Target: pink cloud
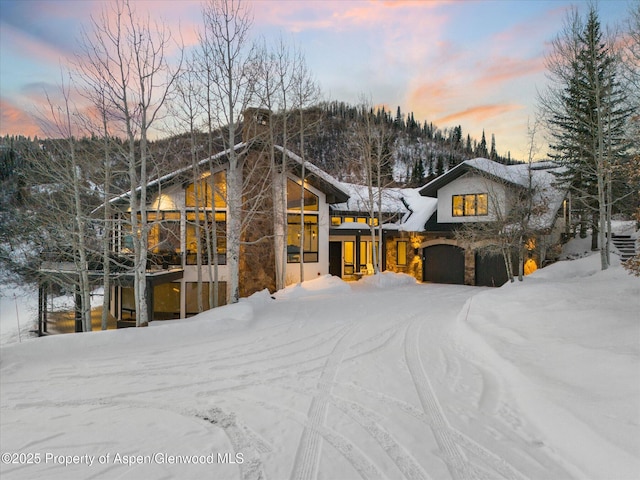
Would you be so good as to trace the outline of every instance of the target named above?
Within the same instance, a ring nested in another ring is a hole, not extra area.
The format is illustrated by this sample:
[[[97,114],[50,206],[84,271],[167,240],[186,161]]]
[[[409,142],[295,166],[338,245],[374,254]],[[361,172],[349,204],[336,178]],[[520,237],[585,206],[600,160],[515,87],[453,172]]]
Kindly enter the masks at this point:
[[[425,28],[425,22],[436,16],[432,15],[428,18],[419,14],[451,2],[448,0],[423,2],[422,1],[344,1],[304,2],[273,1],[265,2],[256,2],[252,4],[257,21],[262,24],[277,25],[295,32],[311,29],[342,29],[353,26],[374,24],[379,25],[384,29],[388,29],[400,24],[406,29],[407,22],[411,23],[415,22]]]
[[[0,135],[21,135],[33,137],[34,136],[42,136],[43,132],[34,120],[29,113],[5,99],[0,97]]]
[[[478,122],[485,121],[512,111],[524,109],[524,106],[517,104],[492,104],[488,105],[482,105],[473,107],[447,115],[436,120],[435,123],[440,124],[456,122],[463,118],[465,119],[469,118],[474,121]]]

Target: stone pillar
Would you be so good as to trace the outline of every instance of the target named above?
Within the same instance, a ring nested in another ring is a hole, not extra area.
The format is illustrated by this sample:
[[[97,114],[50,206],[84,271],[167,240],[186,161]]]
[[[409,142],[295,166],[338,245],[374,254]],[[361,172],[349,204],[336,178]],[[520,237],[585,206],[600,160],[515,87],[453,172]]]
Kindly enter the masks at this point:
[[[468,248],[464,250],[465,262],[465,270],[464,281],[465,285],[475,285],[475,252],[472,248]]]

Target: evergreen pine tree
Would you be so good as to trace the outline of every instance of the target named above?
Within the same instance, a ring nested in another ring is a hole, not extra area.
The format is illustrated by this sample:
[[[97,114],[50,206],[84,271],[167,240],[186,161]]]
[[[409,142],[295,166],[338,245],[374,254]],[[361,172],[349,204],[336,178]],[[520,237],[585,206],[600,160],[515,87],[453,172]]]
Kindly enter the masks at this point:
[[[485,135],[484,128],[483,130],[481,140],[479,144],[477,145],[475,153],[477,157],[487,158],[488,157],[488,153]]]
[[[496,161],[498,156],[496,150],[495,140],[495,136],[492,132],[491,139],[491,147],[489,159]]]
[[[551,92],[551,100],[542,97],[543,107],[548,113],[548,122],[552,137],[550,156],[566,167],[559,177],[572,191],[575,205],[583,210],[583,227],[589,216],[593,219],[592,226],[599,235],[603,269],[608,267],[608,248],[604,248],[604,231],[608,228],[613,198],[622,195],[615,190],[626,187],[626,182],[622,178],[616,186],[613,171],[624,161],[628,146],[624,139],[625,124],[631,113],[627,105],[626,93],[617,80],[616,57],[602,37],[597,12],[592,4],[585,23],[574,13],[568,28],[555,44],[556,52],[551,68],[559,87]],[[591,248],[599,248],[594,234]],[[586,231],[582,227],[580,236],[586,236]]]

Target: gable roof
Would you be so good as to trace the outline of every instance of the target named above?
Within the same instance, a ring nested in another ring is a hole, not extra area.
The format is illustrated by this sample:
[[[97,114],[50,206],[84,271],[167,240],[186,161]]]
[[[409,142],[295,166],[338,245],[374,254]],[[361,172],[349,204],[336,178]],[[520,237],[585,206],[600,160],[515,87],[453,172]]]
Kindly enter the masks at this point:
[[[475,158],[461,163],[419,189],[421,195],[432,197],[436,197],[439,189],[456,179],[469,172],[473,172],[500,182],[505,182],[517,187],[528,187],[528,182],[527,178],[514,168],[521,165],[515,165],[509,166],[484,158]],[[521,164],[526,166],[528,164]]]
[[[389,230],[411,231],[416,232],[424,230],[424,225],[437,208],[437,199],[421,196],[418,188],[382,188],[381,212],[402,215],[397,222],[383,224],[383,228]],[[342,183],[350,194],[348,202],[331,205],[335,211],[369,213],[369,194],[367,186],[348,183]],[[378,203],[374,200],[373,211],[377,213],[379,209]],[[374,188],[374,198],[377,198],[377,188]]]
[[[349,195],[346,190],[341,186],[341,182],[308,161],[304,161],[304,164],[306,172],[305,176],[308,182],[316,188],[326,194],[328,203],[341,202],[347,202]],[[159,186],[171,181],[192,170],[193,166],[189,165],[157,178],[148,182],[147,188]],[[293,167],[298,175],[301,176],[303,161],[300,157],[289,150],[277,145],[276,149],[286,154],[288,158],[294,162]],[[231,152],[231,147],[214,155],[201,160],[197,164],[197,166],[207,165],[211,161],[219,160],[227,156]],[[128,198],[132,191],[128,191],[120,195],[109,200],[109,203],[117,203]],[[252,144],[244,142],[236,144],[233,148],[234,151],[244,151],[250,149]],[[142,187],[137,187],[136,192],[140,191]]]
[[[535,212],[530,219],[532,227],[536,229],[544,229],[552,226],[557,213],[566,197],[568,190],[566,186],[558,185],[556,177],[551,171],[559,171],[561,167],[550,162],[541,162],[530,165],[526,163],[511,165],[504,165],[485,158],[478,158],[467,160],[427,184],[418,190],[421,195],[435,198],[439,189],[456,179],[467,173],[474,173],[514,187],[520,189],[527,189],[531,187],[534,191],[533,198],[533,204],[537,207]]]
[[[289,160],[293,160],[295,173],[300,177],[302,176],[302,168],[304,164],[305,175],[305,179],[313,186],[327,195],[327,203],[334,203],[347,202],[350,196],[348,191],[340,181],[312,163],[308,161],[303,161],[302,158],[282,146],[276,145],[275,149],[286,154]]]

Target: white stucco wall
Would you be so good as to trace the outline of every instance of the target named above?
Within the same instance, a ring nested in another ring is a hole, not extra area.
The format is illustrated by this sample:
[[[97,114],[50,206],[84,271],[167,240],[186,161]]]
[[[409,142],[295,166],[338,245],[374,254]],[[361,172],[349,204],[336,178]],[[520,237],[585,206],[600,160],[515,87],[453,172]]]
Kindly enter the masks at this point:
[[[507,191],[504,185],[487,178],[467,173],[439,189],[437,193],[438,203],[438,223],[463,223],[468,222],[491,221],[496,220],[496,211],[504,212],[507,205]],[[452,214],[452,198],[454,195],[475,194],[481,194],[488,193],[488,215],[482,216],[466,216],[454,217]],[[497,205],[500,210],[495,210]]]
[[[330,221],[329,206],[326,200],[326,195],[311,185],[307,184],[305,188],[317,196],[319,200],[318,219],[318,263],[305,263],[303,267],[304,275],[304,280],[312,280],[320,276],[328,274],[329,264],[329,231]],[[287,263],[285,280],[287,285],[299,282],[300,278],[300,263]],[[298,213],[300,212],[292,210],[288,213]]]

